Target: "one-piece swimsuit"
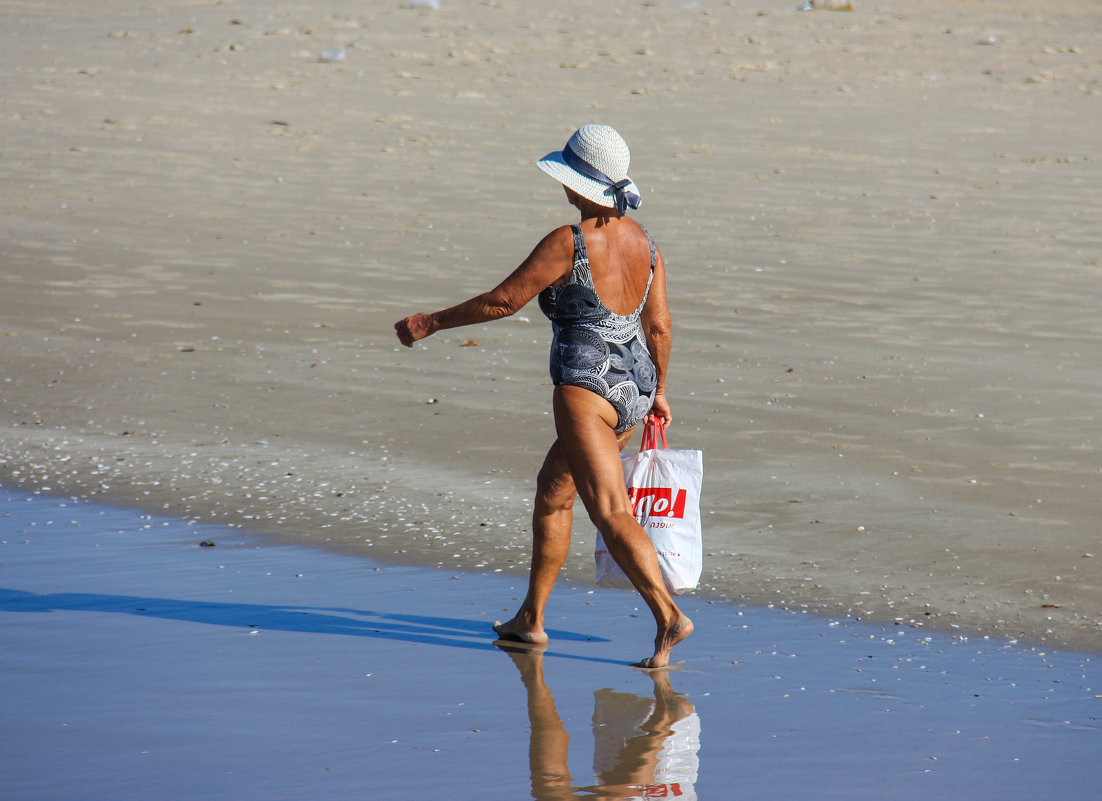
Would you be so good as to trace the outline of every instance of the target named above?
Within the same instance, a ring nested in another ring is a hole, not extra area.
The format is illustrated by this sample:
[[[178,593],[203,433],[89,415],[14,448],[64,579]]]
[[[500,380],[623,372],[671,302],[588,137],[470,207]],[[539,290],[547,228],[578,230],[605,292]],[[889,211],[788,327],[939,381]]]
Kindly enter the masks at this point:
[[[538,296],[540,308],[552,323],[553,335],[550,353],[550,375],[555,386],[579,386],[594,392],[609,401],[615,409],[618,417],[616,432],[620,433],[633,427],[650,411],[657,384],[657,374],[640,321],[642,311],[647,301],[656,261],[656,251],[652,238],[644,229],[650,248],[650,273],[643,298],[636,310],[627,316],[615,314],[603,304],[595,290],[582,231],[579,225],[573,225],[574,251],[573,267],[569,278],[563,285],[546,287]]]

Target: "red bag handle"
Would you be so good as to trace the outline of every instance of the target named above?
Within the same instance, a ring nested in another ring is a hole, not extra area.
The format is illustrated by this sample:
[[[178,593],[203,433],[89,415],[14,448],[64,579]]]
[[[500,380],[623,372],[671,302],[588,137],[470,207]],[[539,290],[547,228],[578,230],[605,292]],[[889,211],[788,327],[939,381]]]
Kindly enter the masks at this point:
[[[660,418],[651,416],[645,424],[643,434],[640,451],[658,448],[659,437],[660,437],[663,450],[668,448],[665,433],[664,425]]]

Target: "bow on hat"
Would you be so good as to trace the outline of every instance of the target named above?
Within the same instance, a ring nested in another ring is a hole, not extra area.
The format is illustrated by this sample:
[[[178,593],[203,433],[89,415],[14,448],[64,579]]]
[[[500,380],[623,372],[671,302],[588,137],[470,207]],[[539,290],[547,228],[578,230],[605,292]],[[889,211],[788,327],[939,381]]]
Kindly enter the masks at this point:
[[[568,146],[562,151],[562,155],[564,163],[579,173],[612,189],[617,210],[621,214],[626,213],[628,208],[638,209],[641,203],[640,195],[626,190],[631,183],[630,179],[626,178],[615,182],[604,173],[584,160]]]

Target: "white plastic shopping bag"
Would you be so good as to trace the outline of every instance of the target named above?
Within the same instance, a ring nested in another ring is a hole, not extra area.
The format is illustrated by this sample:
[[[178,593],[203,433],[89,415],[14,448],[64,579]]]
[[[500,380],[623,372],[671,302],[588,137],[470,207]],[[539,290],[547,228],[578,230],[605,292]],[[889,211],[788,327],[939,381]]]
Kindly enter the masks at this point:
[[[667,448],[664,430],[660,423],[649,423],[645,426],[641,450],[636,454],[621,455],[621,459],[633,512],[655,546],[664,580],[671,592],[678,593],[696,588],[702,569],[702,539],[699,507],[702,481],[702,452],[698,450],[673,450]],[[597,532],[595,555],[596,565],[596,583],[603,587],[632,588],[631,583],[613,559],[601,535]],[[658,447],[659,435],[662,448]]]

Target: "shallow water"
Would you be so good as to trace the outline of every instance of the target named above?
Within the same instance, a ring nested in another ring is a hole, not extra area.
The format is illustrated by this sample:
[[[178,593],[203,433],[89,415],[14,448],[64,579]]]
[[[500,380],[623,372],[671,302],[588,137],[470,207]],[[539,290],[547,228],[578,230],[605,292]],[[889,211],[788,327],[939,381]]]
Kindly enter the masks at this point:
[[[2,704],[0,767],[8,796],[23,799],[269,799],[397,797],[556,798],[572,788],[578,797],[626,797],[625,784],[652,785],[652,792],[703,798],[844,799],[1038,798],[1093,799],[1102,783],[1102,677],[1094,656],[936,634],[904,626],[879,627],[685,597],[683,605],[697,632],[676,650],[676,669],[651,675],[627,665],[646,651],[651,625],[635,594],[565,584],[553,595],[548,623],[553,643],[543,655],[504,653],[492,644],[489,623],[514,609],[522,589],[511,577],[387,565],[356,557],[277,543],[235,529],[196,524],[63,497],[3,490],[0,494],[0,636]]]

